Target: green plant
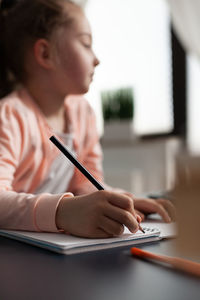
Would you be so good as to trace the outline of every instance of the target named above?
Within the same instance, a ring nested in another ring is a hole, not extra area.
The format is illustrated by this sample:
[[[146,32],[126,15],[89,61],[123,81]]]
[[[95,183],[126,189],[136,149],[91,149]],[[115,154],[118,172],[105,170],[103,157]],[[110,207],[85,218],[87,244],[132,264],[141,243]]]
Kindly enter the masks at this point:
[[[130,87],[126,88],[122,88],[115,90],[103,91],[101,94],[102,103],[103,117],[105,121],[118,120],[132,120],[134,116],[134,104],[133,89]]]

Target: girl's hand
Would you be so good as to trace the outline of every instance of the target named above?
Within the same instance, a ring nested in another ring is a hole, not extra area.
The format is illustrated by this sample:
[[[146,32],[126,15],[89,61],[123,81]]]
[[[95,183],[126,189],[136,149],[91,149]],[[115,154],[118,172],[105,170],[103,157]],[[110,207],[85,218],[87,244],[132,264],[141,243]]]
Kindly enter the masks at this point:
[[[121,235],[124,230],[124,225],[133,233],[138,230],[138,223],[141,219],[135,212],[132,198],[130,196],[108,191],[98,191],[87,195],[66,198],[63,198],[59,203],[56,215],[56,224],[59,229],[69,232],[71,234],[78,236],[92,238],[103,238]]]
[[[156,199],[140,198],[136,198],[130,193],[124,193],[133,199],[134,201],[135,212],[144,220],[146,215],[153,213],[156,213],[160,215],[165,222],[169,223],[173,221],[175,221],[176,217],[175,207],[174,206],[170,200],[164,199]]]

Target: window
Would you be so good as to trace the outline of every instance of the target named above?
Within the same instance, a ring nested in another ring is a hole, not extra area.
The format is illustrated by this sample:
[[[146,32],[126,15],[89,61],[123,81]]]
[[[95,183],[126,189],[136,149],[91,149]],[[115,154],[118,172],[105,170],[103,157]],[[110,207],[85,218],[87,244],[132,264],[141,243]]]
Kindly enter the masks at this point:
[[[87,97],[97,112],[98,127],[102,133],[102,122],[100,96],[101,91],[130,86],[134,89],[135,113],[134,124],[136,133],[140,135],[159,133],[167,133],[173,131],[172,96],[171,54],[170,31],[170,19],[167,5],[165,0],[156,0],[152,1],[146,0],[88,0],[86,8],[86,12],[92,28],[94,39],[94,49],[101,62],[100,66],[97,67],[95,78]]]
[[[200,108],[200,92],[199,88],[200,76],[200,63],[198,58],[191,55],[188,55],[187,60],[187,92],[188,90],[187,97],[187,102],[188,112],[187,116],[188,120],[187,137],[187,141],[188,147],[190,151],[196,154],[200,154],[200,136],[199,132],[200,128],[200,120],[199,116]]]

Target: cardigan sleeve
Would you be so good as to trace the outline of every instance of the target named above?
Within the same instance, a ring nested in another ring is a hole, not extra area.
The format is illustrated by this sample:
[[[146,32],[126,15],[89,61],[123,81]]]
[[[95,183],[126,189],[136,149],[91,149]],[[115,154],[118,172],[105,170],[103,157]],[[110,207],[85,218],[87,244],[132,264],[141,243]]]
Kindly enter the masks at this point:
[[[57,232],[59,231],[56,226],[56,212],[58,205],[60,201],[63,197],[71,197],[74,196],[70,193],[60,195],[56,194],[55,195],[51,194],[45,193],[38,195],[29,194],[25,193],[19,193],[12,191],[4,191],[0,190],[0,229],[6,229],[21,230],[34,231]]]
[[[10,105],[4,101],[0,103],[0,228],[3,229],[26,230],[33,231],[47,231],[54,232],[58,231],[56,224],[56,212],[58,204],[63,197],[73,197],[71,193],[53,195],[48,193],[36,195],[28,193],[14,191],[13,184],[15,177],[17,168],[19,167],[22,153],[23,142],[24,142],[22,133],[23,125],[20,118],[20,112],[16,110]]]

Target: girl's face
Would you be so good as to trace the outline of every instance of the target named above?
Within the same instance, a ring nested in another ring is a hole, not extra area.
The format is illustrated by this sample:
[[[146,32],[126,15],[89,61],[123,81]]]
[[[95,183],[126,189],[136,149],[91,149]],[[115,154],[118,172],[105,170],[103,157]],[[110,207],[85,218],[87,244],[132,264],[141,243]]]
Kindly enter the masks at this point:
[[[90,27],[88,22],[82,11],[77,10],[73,12],[73,22],[69,25],[60,29],[57,33],[57,45],[56,56],[54,66],[54,78],[56,85],[59,89],[59,91],[65,94],[82,94],[87,92],[93,77],[95,68],[99,63],[99,62],[92,49],[92,36]]]

